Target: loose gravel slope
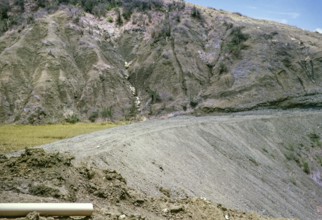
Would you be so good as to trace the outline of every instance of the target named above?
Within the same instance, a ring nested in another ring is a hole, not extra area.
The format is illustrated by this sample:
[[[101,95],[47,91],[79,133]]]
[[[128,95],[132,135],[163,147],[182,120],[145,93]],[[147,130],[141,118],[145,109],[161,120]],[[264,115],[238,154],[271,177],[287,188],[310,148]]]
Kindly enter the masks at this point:
[[[245,211],[255,211],[261,214],[276,217],[287,217],[303,219],[322,219],[322,215],[318,212],[322,204],[322,188],[317,183],[320,177],[321,166],[315,163],[316,156],[321,154],[320,137],[321,137],[322,111],[287,111],[283,112],[265,111],[228,115],[201,117],[180,117],[163,120],[152,120],[117,128],[85,135],[44,146],[45,150],[72,153],[76,158],[76,165],[89,162],[93,167],[114,169],[118,171],[127,179],[130,186],[152,196],[160,194],[165,191],[170,191],[173,196],[182,197],[186,195],[191,196],[205,197],[217,203],[221,203],[230,208],[234,208]],[[303,171],[306,162],[310,166],[309,175]],[[316,182],[312,180],[311,176],[315,176]]]

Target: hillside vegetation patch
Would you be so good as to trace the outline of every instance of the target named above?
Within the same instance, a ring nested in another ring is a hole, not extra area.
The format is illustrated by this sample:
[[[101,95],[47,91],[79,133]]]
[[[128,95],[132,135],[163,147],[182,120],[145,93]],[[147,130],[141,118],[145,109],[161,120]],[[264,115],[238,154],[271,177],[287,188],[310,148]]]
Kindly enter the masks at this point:
[[[240,58],[241,52],[242,50],[247,48],[247,45],[244,43],[249,39],[249,35],[242,32],[242,27],[233,27],[229,36],[229,38],[228,42],[225,46],[225,51],[231,54],[236,58]]]

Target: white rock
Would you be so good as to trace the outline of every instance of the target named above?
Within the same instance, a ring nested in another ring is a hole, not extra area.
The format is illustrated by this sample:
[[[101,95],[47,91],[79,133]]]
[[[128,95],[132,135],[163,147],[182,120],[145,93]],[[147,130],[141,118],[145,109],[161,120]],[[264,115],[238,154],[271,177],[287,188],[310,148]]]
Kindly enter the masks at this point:
[[[166,208],[161,211],[164,213],[166,213],[170,211]]]
[[[119,219],[126,219],[126,215],[124,214],[123,214],[119,216]]]

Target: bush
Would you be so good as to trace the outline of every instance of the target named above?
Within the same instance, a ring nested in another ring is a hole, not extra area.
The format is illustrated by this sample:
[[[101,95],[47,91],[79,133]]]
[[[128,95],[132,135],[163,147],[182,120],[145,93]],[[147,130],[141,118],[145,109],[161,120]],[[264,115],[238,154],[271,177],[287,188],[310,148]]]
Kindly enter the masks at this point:
[[[303,170],[306,174],[310,174],[310,169],[308,163],[309,162],[304,162],[303,166]]]
[[[123,22],[120,10],[118,8],[116,11],[117,14],[116,23],[119,27],[120,26],[124,23]]]
[[[199,104],[197,100],[191,99],[190,98],[190,103],[189,103],[192,108],[198,107],[196,106]]]
[[[225,46],[225,48],[226,52],[231,53],[234,57],[239,58],[240,56],[240,51],[248,47],[243,43],[248,40],[249,36],[249,35],[242,33],[242,27],[236,27],[234,28],[233,28],[229,36],[229,38],[228,42]]]
[[[109,23],[113,23],[113,21],[114,21],[112,17],[108,17],[107,20]]]
[[[194,6],[192,9],[191,15],[193,18],[200,19],[202,18],[200,10],[198,9]]]
[[[131,104],[131,106],[127,113],[124,114],[125,118],[125,120],[130,120],[136,117],[138,113],[138,109],[136,104],[134,100],[133,100]]]
[[[240,16],[244,16],[240,13],[238,12],[233,12],[233,14]]]
[[[79,24],[80,18],[80,16],[77,16],[73,19],[73,23],[78,24]]]
[[[151,90],[150,89],[149,94],[151,99],[151,103],[153,104],[161,101],[160,95],[155,91]]]
[[[232,28],[233,28],[233,24],[232,23],[228,23],[225,21],[224,20],[223,26],[227,27],[226,28],[226,30],[228,30]]]
[[[121,6],[121,1],[119,0],[109,0],[109,4],[108,2],[106,9],[109,11],[113,9]]]
[[[7,0],[1,0],[0,3],[0,20],[5,19],[9,18],[8,17],[9,5],[9,1]]]
[[[4,32],[5,32],[9,29],[8,25],[9,17],[8,13],[10,8],[9,5],[9,1],[7,0],[0,0],[0,35]]]
[[[176,1],[168,4],[168,10],[171,11],[177,10],[179,11],[184,10],[186,6],[184,1],[182,0],[180,1]]]
[[[95,122],[99,115],[97,111],[93,112],[89,117],[89,119],[91,122]]]
[[[163,4],[162,0],[123,0],[122,4],[123,8],[123,17],[127,20],[129,20],[132,14],[135,10],[138,11],[143,12],[145,11],[155,9],[153,10],[158,10],[162,9],[164,5]]]
[[[227,73],[228,72],[228,68],[227,67],[224,63],[220,63],[219,66],[219,74]]]
[[[159,41],[161,39],[166,39],[166,38],[171,36],[171,29],[170,25],[168,21],[164,21],[161,25],[162,25],[155,29],[151,32],[151,37],[154,41],[155,42]]]
[[[112,120],[113,116],[113,111],[112,107],[108,107],[104,108],[101,112],[101,117],[105,119],[105,120],[108,119]]]
[[[73,114],[71,115],[70,115],[66,118],[65,119],[66,122],[72,124],[74,124],[80,121],[80,120],[77,115]]]
[[[179,23],[181,22],[181,19],[180,14],[175,14],[174,16],[174,20]]]
[[[15,0],[14,4],[20,7],[20,9],[23,13],[24,9],[24,0]]]
[[[48,2],[45,0],[37,0],[37,4],[39,8],[40,7],[45,8]]]
[[[92,10],[92,13],[96,16],[100,18],[101,17],[105,15],[107,11],[106,8],[106,4],[102,3],[95,5]]]

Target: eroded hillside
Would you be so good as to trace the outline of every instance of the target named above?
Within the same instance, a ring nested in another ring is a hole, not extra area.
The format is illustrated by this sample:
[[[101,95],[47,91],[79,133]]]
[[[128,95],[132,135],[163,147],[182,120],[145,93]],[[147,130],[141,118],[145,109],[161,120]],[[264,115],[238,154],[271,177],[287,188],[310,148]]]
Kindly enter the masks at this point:
[[[99,118],[113,120],[134,118],[141,115],[148,116],[191,113],[202,114],[218,111],[239,111],[260,108],[321,107],[322,35],[308,32],[292,27],[272,22],[256,20],[234,13],[229,13],[207,8],[199,8],[180,1],[155,1],[146,7],[143,0],[129,1],[107,1],[115,3],[106,11],[89,10],[86,5],[76,6],[75,1],[63,1],[53,9],[34,6],[38,1],[24,1],[24,16],[30,18],[27,23],[10,26],[0,38],[0,122],[35,123],[86,120],[94,121]]]

